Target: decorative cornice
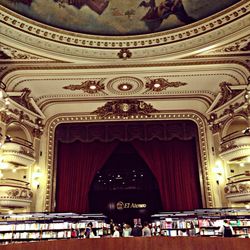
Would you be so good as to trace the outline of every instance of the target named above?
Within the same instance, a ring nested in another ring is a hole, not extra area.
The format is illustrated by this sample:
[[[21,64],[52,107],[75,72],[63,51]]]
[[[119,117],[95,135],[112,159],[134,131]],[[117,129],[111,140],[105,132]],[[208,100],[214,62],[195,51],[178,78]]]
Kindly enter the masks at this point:
[[[127,117],[139,115],[144,115],[151,116],[151,113],[158,111],[150,104],[148,104],[143,101],[133,100],[116,100],[118,101],[113,101],[107,102],[104,106],[100,107],[95,111],[92,113],[95,114],[101,117],[105,117],[114,115],[116,116]]]

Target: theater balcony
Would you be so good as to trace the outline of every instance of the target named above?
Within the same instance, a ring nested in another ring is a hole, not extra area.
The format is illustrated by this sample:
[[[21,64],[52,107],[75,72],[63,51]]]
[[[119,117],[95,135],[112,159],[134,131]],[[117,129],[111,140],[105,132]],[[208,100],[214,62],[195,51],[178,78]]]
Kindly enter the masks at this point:
[[[15,179],[5,178],[7,179],[0,179],[0,205],[1,207],[12,208],[24,208],[30,205],[32,201],[33,193],[31,190],[30,185],[28,182],[23,181]]]
[[[250,155],[250,128],[246,128],[245,130],[241,131],[237,131],[227,135],[222,138],[220,147],[221,153],[220,151],[220,156],[226,161],[231,161],[239,159],[246,157]]]
[[[224,190],[226,198],[231,202],[239,203],[240,202],[249,202],[250,200],[250,171],[245,171],[244,173],[238,174],[235,175],[228,178],[228,182],[225,187]]]
[[[17,137],[7,137],[1,149],[2,151],[1,156],[2,162],[4,162],[12,164],[18,166],[29,166],[35,162],[34,151],[32,143],[24,139]]]

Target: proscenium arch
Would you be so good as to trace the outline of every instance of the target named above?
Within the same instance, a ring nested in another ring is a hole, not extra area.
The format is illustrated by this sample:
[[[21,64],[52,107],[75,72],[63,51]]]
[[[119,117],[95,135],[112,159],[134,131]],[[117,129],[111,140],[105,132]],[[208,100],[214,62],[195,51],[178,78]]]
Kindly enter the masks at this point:
[[[62,123],[97,122],[109,122],[120,121],[124,122],[129,121],[148,121],[183,120],[190,120],[196,123],[198,132],[198,143],[199,149],[196,151],[200,153],[199,176],[202,198],[203,207],[207,207],[209,208],[213,207],[213,197],[211,189],[210,176],[209,178],[208,145],[206,131],[206,120],[204,116],[197,112],[189,111],[191,112],[182,112],[178,113],[173,111],[174,112],[163,112],[154,114],[150,116],[144,115],[137,115],[129,118],[125,120],[120,117],[114,116],[103,118],[94,115],[84,114],[78,114],[74,115],[70,114],[62,114],[59,116],[55,116],[48,120],[47,125],[47,143],[46,150],[47,152],[45,162],[47,169],[46,173],[47,177],[46,184],[46,192],[45,205],[44,210],[47,212],[54,211],[55,198],[56,190],[56,182],[55,151],[55,139],[54,135],[57,126]]]

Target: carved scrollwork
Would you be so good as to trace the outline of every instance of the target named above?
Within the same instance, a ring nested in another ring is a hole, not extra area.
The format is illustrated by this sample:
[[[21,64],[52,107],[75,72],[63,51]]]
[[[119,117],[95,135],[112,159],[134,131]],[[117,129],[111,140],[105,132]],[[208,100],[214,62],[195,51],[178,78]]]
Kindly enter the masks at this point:
[[[225,52],[233,52],[246,51],[250,51],[250,37],[242,39],[241,40],[234,43],[234,44],[227,47],[222,50]]]
[[[7,124],[11,122],[12,120],[13,122],[13,118],[5,112],[4,111],[0,113],[0,117],[1,121]]]
[[[157,110],[153,108],[151,104],[146,104],[145,102],[136,100],[117,100],[119,101],[114,101],[108,102],[103,106],[98,108],[97,110],[92,113],[96,114],[102,117],[106,117],[112,115],[125,117],[129,117],[129,116],[142,114],[145,115],[150,116],[150,113],[154,112],[158,111]]]
[[[228,184],[224,189],[224,193],[228,195],[232,194],[243,193],[250,193],[250,183],[235,183],[233,184]]]
[[[104,84],[99,81],[93,80],[88,80],[83,82],[79,85],[72,85],[64,86],[63,89],[68,89],[73,91],[78,90],[82,90],[82,91],[90,94],[94,94],[104,90],[105,88]]]
[[[17,189],[13,189],[6,191],[6,192],[8,196],[8,197],[12,197],[16,199],[31,199],[33,196],[33,194],[31,190],[25,189],[15,188]]]
[[[148,91],[154,91],[159,92],[164,90],[170,87],[172,87],[176,88],[182,86],[187,85],[187,83],[178,81],[176,82],[171,82],[167,79],[161,78],[156,78],[158,79],[153,79],[146,83],[147,92]]]

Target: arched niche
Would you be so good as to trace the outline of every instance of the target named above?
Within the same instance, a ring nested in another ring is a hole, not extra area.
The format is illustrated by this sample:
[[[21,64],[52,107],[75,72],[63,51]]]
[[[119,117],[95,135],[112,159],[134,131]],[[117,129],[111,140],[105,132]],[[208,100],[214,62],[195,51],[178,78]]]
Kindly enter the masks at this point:
[[[30,132],[28,130],[25,126],[18,122],[13,122],[9,124],[6,130],[6,135],[15,138],[19,138],[26,141],[31,142],[32,139],[31,138]]]
[[[248,126],[248,122],[245,117],[241,116],[237,116],[235,117],[227,123],[224,129],[223,133],[223,137],[224,137],[231,134],[241,131],[245,130],[249,125]]]

